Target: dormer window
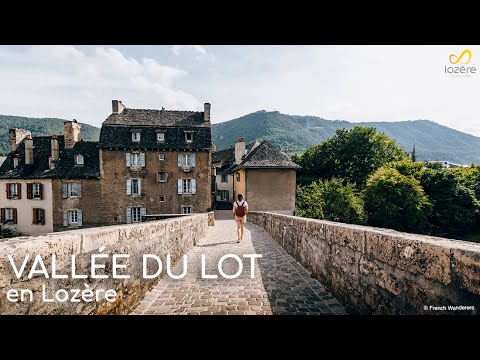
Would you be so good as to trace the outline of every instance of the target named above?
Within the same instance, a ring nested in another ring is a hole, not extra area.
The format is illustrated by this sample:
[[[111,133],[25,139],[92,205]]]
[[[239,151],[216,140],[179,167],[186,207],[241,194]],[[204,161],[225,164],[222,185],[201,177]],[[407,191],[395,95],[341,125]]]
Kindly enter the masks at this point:
[[[193,131],[186,131],[185,134],[185,139],[186,143],[192,143],[193,141]]]
[[[161,132],[157,132],[157,142],[164,142],[165,140],[165,133]]]
[[[75,165],[84,165],[84,156],[82,154],[79,154],[75,155]]]
[[[14,169],[18,167],[19,161],[19,159],[15,157],[14,159],[13,157],[13,167]]]
[[[140,142],[141,136],[140,132],[138,131],[133,131],[132,134],[132,141],[135,142]]]

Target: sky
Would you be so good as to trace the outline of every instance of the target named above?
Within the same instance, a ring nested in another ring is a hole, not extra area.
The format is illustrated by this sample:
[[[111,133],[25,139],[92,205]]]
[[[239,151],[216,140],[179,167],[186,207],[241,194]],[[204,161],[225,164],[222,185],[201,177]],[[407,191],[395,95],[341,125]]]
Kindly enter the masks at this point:
[[[211,118],[213,123],[223,122],[260,110],[275,111],[295,115],[312,115],[331,120],[366,121],[394,121],[427,119],[480,137],[480,46],[460,45],[436,46],[247,46],[172,45],[138,46],[83,45],[79,46],[0,46],[0,114],[36,117],[56,117],[99,126],[111,114],[111,99],[121,100],[126,107],[131,108],[203,111],[203,103],[208,102],[212,104]],[[460,77],[445,73],[445,67],[461,66],[476,67],[478,73]],[[471,50],[471,58],[466,54],[453,66],[449,60],[457,61],[464,49]]]

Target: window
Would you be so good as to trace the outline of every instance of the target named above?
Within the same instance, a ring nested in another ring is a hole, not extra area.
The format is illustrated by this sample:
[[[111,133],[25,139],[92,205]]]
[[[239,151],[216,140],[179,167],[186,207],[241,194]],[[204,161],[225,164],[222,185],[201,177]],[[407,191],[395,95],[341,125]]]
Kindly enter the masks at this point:
[[[240,173],[237,173],[236,176],[236,181],[239,182],[240,182]]]
[[[13,165],[14,169],[18,167],[19,161],[19,159],[17,158],[13,158]]]
[[[139,179],[128,179],[127,182],[127,195],[130,196],[130,195],[135,196],[140,196],[141,194],[141,180]]]
[[[43,188],[42,184],[36,183],[32,183],[34,184],[27,184],[27,198],[30,199],[36,199],[41,200],[42,198]]]
[[[178,166],[187,167],[195,167],[196,163],[195,154],[179,154],[177,160],[177,164]]]
[[[157,132],[157,142],[164,142],[165,140],[165,133],[161,132]]]
[[[221,182],[224,183],[228,183],[228,175],[222,174],[221,177]]]
[[[187,131],[189,132],[185,132],[185,141],[188,143],[192,143],[193,141],[193,131]]]
[[[21,184],[19,183],[8,183],[10,184],[6,184],[6,195],[7,199],[18,200],[16,199],[21,199]]]
[[[84,165],[84,156],[82,154],[79,154],[75,155],[75,165]]]
[[[178,194],[196,194],[196,180],[194,179],[178,179]]]
[[[146,214],[146,208],[134,207],[130,208],[127,208],[126,213],[127,223],[137,223],[142,221],[142,217],[147,215]]]
[[[36,208],[34,208],[33,211],[33,217],[32,224],[37,225],[45,225],[45,214],[44,209]],[[78,221],[78,215],[77,217],[77,223]]]
[[[165,197],[164,196],[160,196],[160,203],[164,203],[165,201]]]
[[[193,207],[191,206],[182,206],[182,214],[191,214],[193,209]]]
[[[136,131],[134,132],[132,132],[132,141],[135,142],[140,142],[141,136],[140,132]]]
[[[7,209],[2,209],[2,212],[4,212],[4,214],[2,214],[2,221],[4,221],[6,223],[10,223],[15,224],[17,223],[16,218],[17,216],[16,209],[12,208],[5,208]]]
[[[82,198],[82,188],[81,183],[77,182],[70,182],[68,183],[63,183],[62,186],[63,199],[72,198]]]
[[[80,210],[68,210],[63,212],[63,225],[66,227],[70,226],[74,226],[78,227],[83,226],[83,212]]]
[[[145,166],[145,154],[143,153],[126,153],[126,166],[130,168],[134,168],[143,167]]]
[[[229,201],[229,191],[227,190],[219,190],[218,192],[220,197],[220,201]]]
[[[168,175],[167,172],[165,172],[161,171],[163,172],[158,172],[158,182],[166,182],[167,180]]]
[[[164,161],[165,159],[165,154],[161,153],[163,154],[159,154],[159,159],[160,161]]]

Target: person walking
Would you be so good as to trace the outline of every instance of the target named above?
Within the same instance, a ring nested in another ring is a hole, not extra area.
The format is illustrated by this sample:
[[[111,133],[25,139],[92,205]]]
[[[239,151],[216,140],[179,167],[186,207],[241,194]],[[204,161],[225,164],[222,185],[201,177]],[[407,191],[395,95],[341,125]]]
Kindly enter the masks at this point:
[[[243,200],[243,194],[238,194],[237,199],[238,197],[238,201],[235,201],[233,209],[233,212],[235,216],[235,220],[237,225],[237,243],[240,243],[241,240],[243,240],[244,232],[244,227],[246,220],[246,215],[248,211],[248,206],[247,202]]]

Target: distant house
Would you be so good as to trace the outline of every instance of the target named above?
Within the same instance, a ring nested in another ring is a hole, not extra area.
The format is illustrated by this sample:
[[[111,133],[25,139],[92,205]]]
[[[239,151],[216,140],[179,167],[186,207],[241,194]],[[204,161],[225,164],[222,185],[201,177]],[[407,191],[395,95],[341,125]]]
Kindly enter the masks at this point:
[[[267,141],[256,142],[246,145],[243,137],[236,142],[235,147],[212,155],[213,162],[218,165],[216,178],[217,194],[217,201],[228,198],[224,191],[228,191],[229,202],[235,200],[238,194],[243,193],[249,205],[251,211],[272,211],[287,214],[292,214],[295,207],[296,179],[296,172],[300,167],[291,161],[289,157]]]
[[[64,136],[57,135],[38,137],[32,137],[29,131],[22,129],[10,129],[10,144],[11,152],[0,168],[0,186],[6,190],[0,192],[0,221],[9,224],[17,230],[25,234],[34,235],[74,228],[99,226],[101,217],[97,205],[100,199],[99,160],[98,142],[85,142],[81,141],[80,124],[75,121],[64,122]]]
[[[457,164],[447,161],[427,161],[428,164],[439,164],[444,168],[451,168],[466,167],[466,165]]]

